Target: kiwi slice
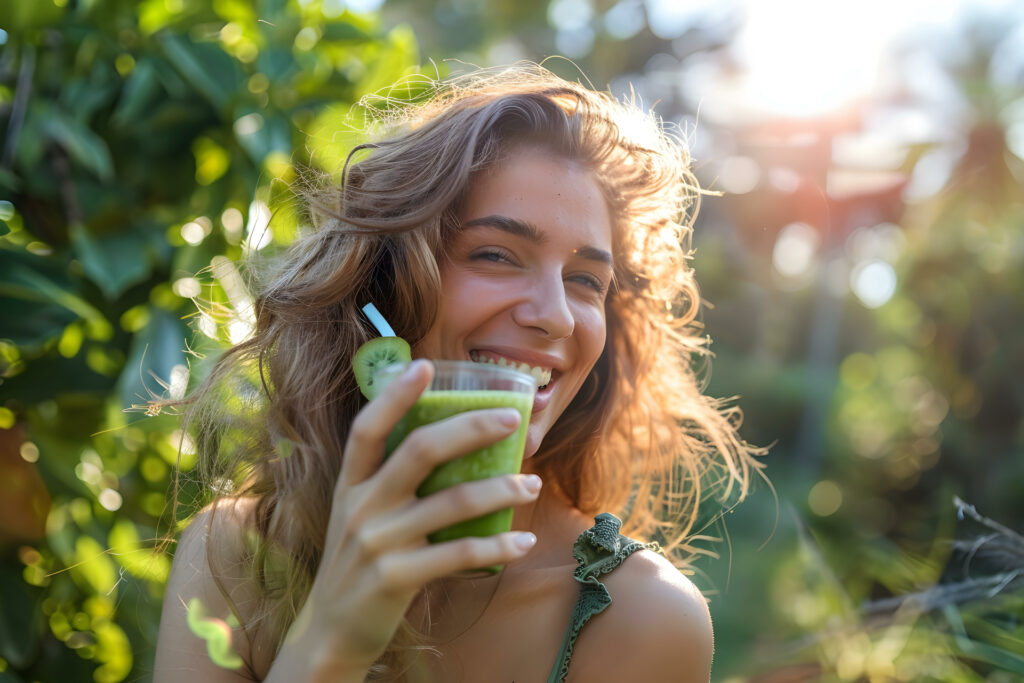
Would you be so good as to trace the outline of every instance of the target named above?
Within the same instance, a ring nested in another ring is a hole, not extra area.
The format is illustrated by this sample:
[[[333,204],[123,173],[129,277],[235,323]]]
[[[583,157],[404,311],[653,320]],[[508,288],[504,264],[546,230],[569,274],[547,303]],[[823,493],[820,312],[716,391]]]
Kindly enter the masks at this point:
[[[366,398],[371,400],[380,392],[380,388],[374,385],[374,376],[378,370],[392,364],[411,361],[411,350],[409,344],[403,339],[399,337],[377,337],[359,347],[353,358],[352,364],[357,383],[361,391]]]

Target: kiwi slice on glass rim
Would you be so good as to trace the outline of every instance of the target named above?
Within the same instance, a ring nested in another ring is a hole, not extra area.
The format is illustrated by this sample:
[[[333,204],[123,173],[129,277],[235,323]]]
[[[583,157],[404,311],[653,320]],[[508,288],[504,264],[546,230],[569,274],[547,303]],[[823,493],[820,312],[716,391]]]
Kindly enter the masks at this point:
[[[374,376],[380,369],[396,363],[411,363],[411,350],[409,344],[403,339],[397,336],[392,328],[371,302],[362,308],[363,312],[382,336],[371,340],[357,349],[352,362],[353,371],[358,385],[364,396],[371,400],[378,395],[383,388],[374,382]]]
[[[374,382],[374,376],[380,369],[396,363],[406,363],[411,362],[411,350],[409,345],[404,339],[394,336],[375,338],[359,347],[353,358],[352,364],[357,383],[361,391],[366,398],[371,400],[377,396],[383,388]]]

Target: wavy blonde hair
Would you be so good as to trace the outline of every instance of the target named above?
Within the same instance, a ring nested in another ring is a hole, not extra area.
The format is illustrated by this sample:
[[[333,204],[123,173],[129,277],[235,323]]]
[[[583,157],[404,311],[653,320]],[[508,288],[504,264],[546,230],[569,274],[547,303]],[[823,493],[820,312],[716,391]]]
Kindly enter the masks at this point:
[[[701,196],[684,142],[638,105],[559,78],[538,65],[519,65],[506,69],[481,71],[433,85],[425,103],[387,108],[382,120],[387,134],[352,151],[339,185],[321,185],[304,194],[315,230],[296,241],[273,271],[258,285],[254,336],[226,352],[187,402],[185,421],[196,436],[202,482],[235,481],[232,496],[255,500],[255,540],[243,561],[256,576],[264,606],[246,626],[247,635],[278,646],[302,605],[318,565],[349,425],[363,404],[351,368],[354,351],[375,335],[358,310],[372,300],[413,348],[435,321],[442,284],[439,268],[457,225],[458,209],[476,175],[501,163],[513,149],[527,144],[583,165],[597,178],[613,218],[614,283],[607,299],[608,344],[579,393],[547,434],[533,462],[548,486],[556,486],[583,513],[612,511],[625,519],[624,533],[658,540],[680,566],[694,551],[688,544],[700,505],[712,489],[723,500],[744,495],[760,454],[738,437],[740,413],[733,405],[704,396],[693,365],[708,354],[708,341],[698,320],[701,299],[689,262],[691,225]],[[392,673],[402,670],[397,640],[381,660]],[[283,571],[273,549],[284,548],[292,560]],[[243,396],[239,410],[227,410],[230,396]],[[211,544],[211,567],[219,567],[215,542]]]

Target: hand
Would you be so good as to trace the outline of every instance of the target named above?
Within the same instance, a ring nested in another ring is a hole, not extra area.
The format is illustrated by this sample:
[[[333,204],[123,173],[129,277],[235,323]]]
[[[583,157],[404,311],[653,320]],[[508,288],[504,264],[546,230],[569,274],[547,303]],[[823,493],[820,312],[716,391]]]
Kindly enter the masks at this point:
[[[515,431],[522,419],[514,408],[470,411],[414,430],[383,464],[386,437],[430,383],[434,371],[428,361],[416,361],[358,414],[350,429],[327,530],[323,556],[307,600],[288,637],[280,656],[292,641],[316,639],[314,650],[349,671],[365,670],[382,654],[418,590],[427,582],[455,572],[510,562],[524,556],[537,540],[530,532],[511,532],[483,538],[467,538],[431,545],[426,535],[450,525],[500,509],[525,504],[537,498],[541,481],[534,475],[508,475],[460,484],[421,499],[414,491],[435,466],[505,438]]]

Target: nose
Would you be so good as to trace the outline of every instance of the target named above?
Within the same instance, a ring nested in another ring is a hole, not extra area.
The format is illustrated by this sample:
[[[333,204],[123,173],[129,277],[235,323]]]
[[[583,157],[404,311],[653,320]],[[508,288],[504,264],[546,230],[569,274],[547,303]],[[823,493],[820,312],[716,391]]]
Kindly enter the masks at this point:
[[[560,274],[537,279],[527,295],[512,311],[513,321],[519,326],[534,329],[542,333],[549,341],[558,341],[568,338],[574,330],[575,320],[569,308],[564,285]]]

